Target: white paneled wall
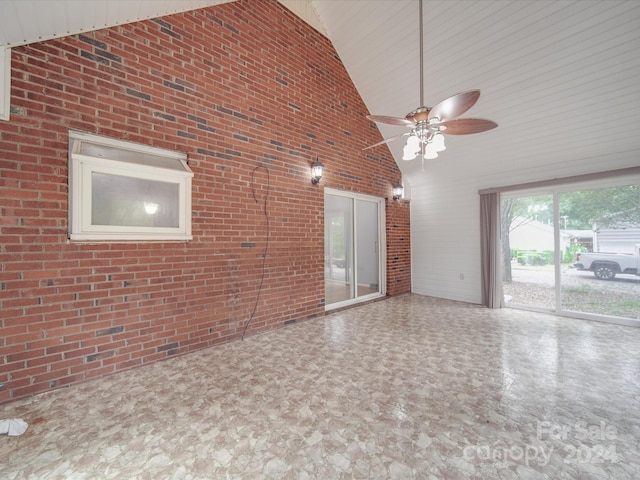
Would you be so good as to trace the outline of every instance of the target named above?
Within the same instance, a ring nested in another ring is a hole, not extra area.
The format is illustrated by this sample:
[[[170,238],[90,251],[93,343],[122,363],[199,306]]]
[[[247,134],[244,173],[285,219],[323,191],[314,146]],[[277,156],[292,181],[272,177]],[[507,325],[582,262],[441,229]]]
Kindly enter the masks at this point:
[[[412,265],[412,289],[415,293],[475,303],[480,303],[480,260],[479,203],[477,190],[474,180],[461,176],[453,179],[445,169],[427,169],[425,173],[412,179],[411,215]]]
[[[412,292],[420,294],[481,304],[480,238],[479,197],[478,190],[609,170],[614,170],[640,165],[640,150],[627,152],[613,153],[604,157],[578,158],[572,161],[559,164],[544,163],[524,169],[506,164],[499,174],[471,175],[461,165],[465,164],[451,151],[444,152],[439,158],[427,164],[424,172],[410,176],[411,188]],[[476,158],[476,162],[482,162],[482,158]]]

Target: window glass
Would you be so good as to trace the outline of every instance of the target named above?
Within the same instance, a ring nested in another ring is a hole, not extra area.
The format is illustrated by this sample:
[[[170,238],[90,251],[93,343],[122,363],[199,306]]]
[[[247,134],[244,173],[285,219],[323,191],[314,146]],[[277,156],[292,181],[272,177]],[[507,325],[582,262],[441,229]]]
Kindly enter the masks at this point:
[[[92,225],[98,225],[156,227],[179,227],[178,207],[179,203],[179,184],[163,182],[98,172],[92,172],[92,208],[91,221]]]

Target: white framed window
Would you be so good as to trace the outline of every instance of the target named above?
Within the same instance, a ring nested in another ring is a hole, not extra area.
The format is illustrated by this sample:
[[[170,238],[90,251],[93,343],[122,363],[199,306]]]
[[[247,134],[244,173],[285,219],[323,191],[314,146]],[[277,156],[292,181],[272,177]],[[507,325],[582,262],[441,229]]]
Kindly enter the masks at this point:
[[[69,131],[69,238],[73,241],[114,240],[191,240],[191,185],[193,174],[187,163],[187,156],[183,153],[76,131]]]

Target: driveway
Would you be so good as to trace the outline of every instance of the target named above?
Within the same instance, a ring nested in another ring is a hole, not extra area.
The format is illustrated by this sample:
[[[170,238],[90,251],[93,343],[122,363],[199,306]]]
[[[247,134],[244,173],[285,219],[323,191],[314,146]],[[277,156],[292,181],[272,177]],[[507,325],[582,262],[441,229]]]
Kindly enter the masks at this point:
[[[563,309],[587,313],[591,313],[636,319],[640,319],[640,277],[633,275],[620,275],[609,281],[597,279],[592,272],[579,271],[568,266],[563,266],[561,271],[562,301]],[[512,269],[513,283],[503,284],[503,289],[506,301],[510,303],[546,308],[555,309],[555,279],[553,266],[536,267],[513,264]]]
[[[626,292],[640,294],[640,276],[630,275],[617,275],[614,279],[609,281],[597,279],[592,272],[575,270],[575,268],[568,266],[561,266],[561,285],[564,287],[591,287],[603,291]],[[552,265],[539,267],[537,266],[524,266],[517,264],[512,264],[512,277],[514,282],[540,284],[554,287],[555,281],[554,267]]]

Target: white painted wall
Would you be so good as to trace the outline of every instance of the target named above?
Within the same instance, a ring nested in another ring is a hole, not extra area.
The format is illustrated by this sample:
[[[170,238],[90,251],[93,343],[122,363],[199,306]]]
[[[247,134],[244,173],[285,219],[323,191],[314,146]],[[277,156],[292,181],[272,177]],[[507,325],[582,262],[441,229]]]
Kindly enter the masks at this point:
[[[430,168],[425,167],[425,173],[412,179],[411,216],[412,280],[412,291],[421,294],[480,304],[480,256],[479,198],[474,180],[456,174],[443,162]]]
[[[438,159],[426,162],[425,171],[412,175],[408,180],[411,184],[412,291],[419,294],[481,304],[480,239],[479,198],[478,190],[636,166],[640,163],[640,151],[613,153],[604,158],[596,157],[555,164],[553,159],[541,159],[536,157],[533,149],[528,165],[505,165],[489,168],[490,160],[483,162],[482,153],[472,162],[456,159],[454,148],[450,147]],[[463,164],[473,166],[462,169]]]

